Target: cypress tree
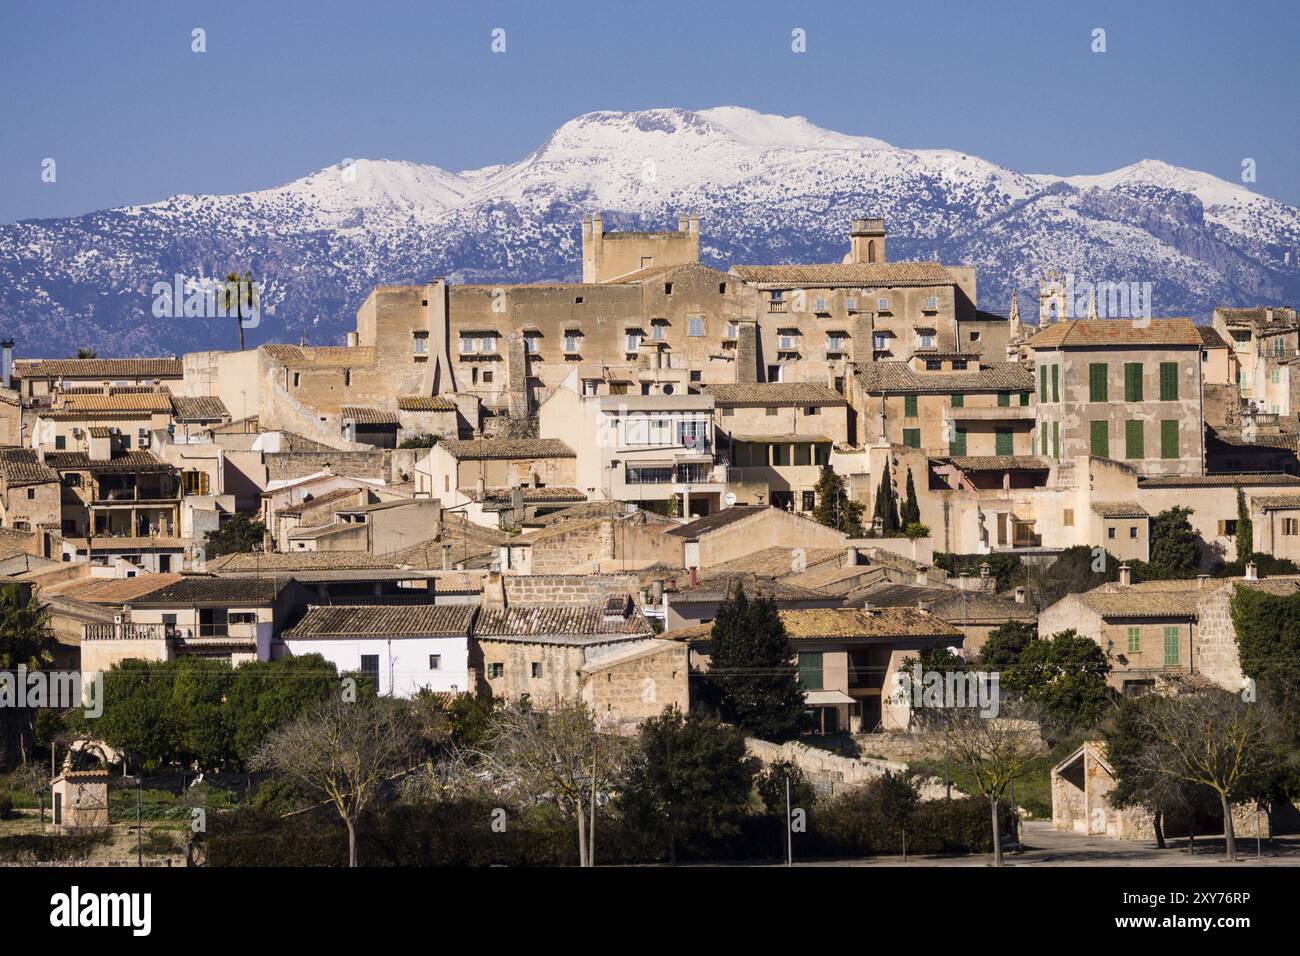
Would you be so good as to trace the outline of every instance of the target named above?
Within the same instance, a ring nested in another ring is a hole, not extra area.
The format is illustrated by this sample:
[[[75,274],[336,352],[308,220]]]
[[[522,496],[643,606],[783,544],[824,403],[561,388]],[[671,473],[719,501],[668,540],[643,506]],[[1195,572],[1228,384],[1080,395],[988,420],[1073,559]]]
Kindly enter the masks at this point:
[[[750,599],[739,586],[718,609],[711,633],[712,649],[707,678],[718,688],[723,719],[739,725],[746,733],[768,741],[783,741],[799,734],[805,707],[803,693],[798,683],[794,652],[774,602],[768,598]]]
[[[1254,551],[1253,544],[1253,527],[1243,490],[1238,486],[1237,493],[1237,515],[1236,536],[1237,560],[1243,564],[1249,561]]]

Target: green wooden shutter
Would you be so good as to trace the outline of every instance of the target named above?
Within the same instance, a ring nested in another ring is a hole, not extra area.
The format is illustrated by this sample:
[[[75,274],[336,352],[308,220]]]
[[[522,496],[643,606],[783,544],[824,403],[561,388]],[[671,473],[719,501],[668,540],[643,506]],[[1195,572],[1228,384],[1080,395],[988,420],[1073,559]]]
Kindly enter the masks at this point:
[[[1089,402],[1108,402],[1108,365],[1104,363],[1089,363]]]
[[[1097,421],[1090,421],[1090,454],[1095,457],[1109,457],[1108,436],[1108,421],[1104,420]]]
[[[1160,401],[1178,401],[1178,366],[1176,362],[1161,362],[1160,367]]]
[[[1139,459],[1145,457],[1144,446],[1144,423],[1139,420],[1130,420],[1125,423],[1125,456],[1129,459]]]
[[[918,413],[917,407],[919,398],[915,395],[905,395],[905,416],[910,418],[917,417]]]
[[[967,429],[955,428],[949,444],[949,454],[952,456],[965,456],[967,453]]]
[[[1022,391],[1020,394],[1020,400],[1019,402],[1020,406],[1025,407],[1029,406],[1031,393],[1030,391]]]
[[[1175,666],[1179,665],[1180,651],[1179,628],[1175,626],[1165,626],[1164,631],[1164,665],[1169,666]]]
[[[1045,456],[1049,453],[1048,434],[1048,422],[1042,421],[1040,428],[1040,437],[1039,454]]]
[[[823,690],[823,652],[798,652],[798,664],[799,682],[803,691],[818,690]]]
[[[1059,423],[1054,421],[1052,424],[1052,454],[1054,458],[1060,459],[1060,446]]]
[[[995,432],[996,454],[1000,456],[1010,456],[1014,454],[1014,449],[1013,434],[1010,428],[997,428]]]
[[[951,396],[951,406],[955,408],[964,407],[964,394],[956,393]]]
[[[1141,632],[1140,627],[1132,626],[1127,628],[1127,649],[1130,654],[1141,652]]]
[[[1161,458],[1179,458],[1179,422],[1175,420],[1162,420],[1161,425]]]
[[[907,447],[919,449],[921,446],[921,430],[918,428],[903,429],[903,444]]]
[[[1045,364],[1040,367],[1040,402],[1046,403],[1048,400],[1048,368]]]
[[[1124,396],[1126,402],[1143,402],[1143,367],[1141,363],[1125,363],[1125,391]]]
[[[1059,365],[1053,365],[1051,369],[1052,395],[1052,402],[1060,402],[1059,389]]]
[[[1010,392],[999,392],[997,398],[997,403],[998,407],[1010,407]]]

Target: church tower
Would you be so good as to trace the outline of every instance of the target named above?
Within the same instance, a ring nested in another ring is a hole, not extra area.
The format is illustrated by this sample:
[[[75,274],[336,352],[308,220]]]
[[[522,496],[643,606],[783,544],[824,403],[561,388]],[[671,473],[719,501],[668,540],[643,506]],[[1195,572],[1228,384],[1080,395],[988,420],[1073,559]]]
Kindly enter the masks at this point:
[[[1017,291],[1013,288],[1009,315],[1008,319],[1009,327],[1009,342],[1017,342],[1023,337],[1023,326],[1018,306]]]
[[[1044,281],[1040,281],[1040,310],[1039,321],[1040,327],[1045,327],[1057,321],[1063,321],[1069,318],[1069,312],[1068,301],[1065,286],[1057,272],[1054,268]]]

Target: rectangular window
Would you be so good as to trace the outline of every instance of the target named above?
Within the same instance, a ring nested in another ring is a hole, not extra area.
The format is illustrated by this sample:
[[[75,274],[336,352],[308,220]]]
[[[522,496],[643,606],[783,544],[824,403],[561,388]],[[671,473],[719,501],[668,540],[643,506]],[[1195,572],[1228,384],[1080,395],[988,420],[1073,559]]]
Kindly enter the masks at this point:
[[[799,348],[799,336],[788,331],[778,333],[778,348],[782,351],[797,351]]]
[[[56,450],[63,450],[66,446],[66,438],[62,435],[55,435],[55,446]]]
[[[664,341],[666,336],[666,327],[664,323],[660,322],[656,322],[652,324],[652,338],[656,341]]]
[[[927,309],[933,310],[938,308],[938,296],[928,296],[927,299]]]
[[[995,432],[995,453],[999,456],[1012,456],[1014,453],[1014,439],[1012,430],[1008,428],[998,428]]]
[[[688,318],[688,335],[694,337],[700,337],[704,335],[704,318],[701,316],[693,316]]]
[[[1163,420],[1161,424],[1161,457],[1168,459],[1179,457],[1179,422],[1175,420]]]
[[[802,499],[802,506],[801,510],[805,512],[810,512],[814,510],[815,506],[815,492],[811,491],[803,491],[801,495]]]
[[[964,406],[964,394],[960,393],[956,393],[951,396],[951,407],[957,408]]]
[[[1028,407],[1030,403],[1031,393],[1030,391],[1021,391],[1019,398],[1019,403],[1021,407]]]
[[[543,664],[540,662],[532,662],[530,670],[532,678],[537,679],[543,677]]]
[[[1284,536],[1296,536],[1300,529],[1300,519],[1292,518],[1285,518],[1282,522],[1282,532]]]
[[[1104,363],[1089,363],[1089,402],[1108,402],[1108,365]]]
[[[1125,423],[1125,458],[1130,459],[1139,459],[1144,457],[1144,423],[1139,420],[1130,420]]]
[[[919,348],[924,349],[930,349],[935,347],[935,336],[931,333],[922,333],[919,337]]]
[[[431,654],[428,659],[429,661],[429,670],[441,670],[441,655],[437,654]]]
[[[1178,401],[1178,366],[1176,362],[1161,362],[1160,367],[1160,401]]]
[[[1132,626],[1127,628],[1127,651],[1131,654],[1141,653],[1141,628],[1136,626]]]
[[[638,333],[627,333],[626,338],[625,347],[627,352],[636,352],[639,348],[642,336]]]
[[[1109,458],[1108,434],[1108,420],[1095,420],[1090,422],[1090,454],[1095,457]]]
[[[1143,367],[1141,363],[1125,363],[1124,368],[1125,372],[1124,397],[1126,402],[1143,402]]]
[[[1011,396],[1009,392],[999,392],[997,396],[997,407],[1009,407],[1011,403]]]
[[[845,337],[841,334],[835,333],[829,333],[827,337],[827,351],[833,353],[838,353],[844,350]]]
[[[1270,382],[1273,384],[1280,384],[1280,369],[1275,368],[1270,371]]]
[[[798,665],[799,681],[802,691],[823,690],[823,652],[799,652],[798,657]]]
[[[918,395],[906,395],[904,398],[904,409],[905,417],[912,418],[917,417],[918,413]]]
[[[413,350],[415,354],[419,355],[427,353],[428,336],[428,332],[415,332],[413,335]]]
[[[1164,666],[1176,666],[1180,663],[1179,638],[1179,628],[1175,626],[1165,626],[1164,631]]]
[[[488,678],[502,678],[504,671],[504,664],[500,662],[488,663]]]
[[[949,445],[949,454],[953,456],[965,456],[967,453],[967,429],[956,428],[953,432]]]
[[[1062,518],[1062,523],[1063,527],[1074,527],[1074,513],[1073,509],[1063,509]]]
[[[581,336],[577,333],[569,332],[564,335],[564,351],[567,353],[575,353],[579,351],[579,344]]]
[[[823,313],[827,311],[826,306],[826,299],[823,297],[817,297],[815,301],[814,311],[818,313]]]
[[[905,447],[919,449],[921,446],[921,430],[917,428],[905,428],[903,431],[903,443]]]
[[[1048,368],[1045,364],[1039,367],[1040,374],[1040,378],[1039,399],[1041,403],[1047,403],[1048,399]]]
[[[886,312],[890,310],[889,299],[887,298],[878,298],[878,311]]]
[[[725,324],[724,331],[724,338],[729,339],[734,339],[738,337],[738,328],[736,323],[730,321]]]
[[[376,691],[379,690],[379,655],[361,655],[360,662],[360,670],[363,677],[369,680]]]
[[[873,348],[877,351],[889,351],[888,340],[888,335],[883,333],[877,333],[873,335]]]

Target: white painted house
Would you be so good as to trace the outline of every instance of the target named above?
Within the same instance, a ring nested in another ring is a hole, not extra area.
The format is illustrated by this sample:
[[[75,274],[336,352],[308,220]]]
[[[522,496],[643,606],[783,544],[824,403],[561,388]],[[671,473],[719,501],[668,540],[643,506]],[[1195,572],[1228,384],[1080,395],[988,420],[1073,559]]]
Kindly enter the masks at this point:
[[[401,604],[397,605],[344,605],[310,606],[302,620],[280,635],[286,654],[299,656],[316,653],[335,664],[340,672],[359,672],[371,676],[380,694],[409,698],[425,687],[435,692],[472,692],[468,663],[469,627],[476,605]]]

